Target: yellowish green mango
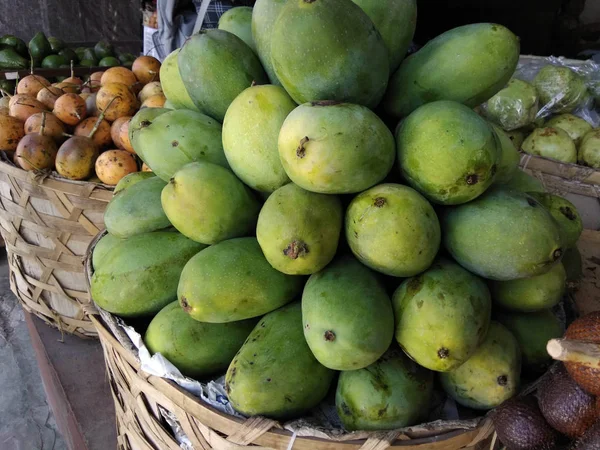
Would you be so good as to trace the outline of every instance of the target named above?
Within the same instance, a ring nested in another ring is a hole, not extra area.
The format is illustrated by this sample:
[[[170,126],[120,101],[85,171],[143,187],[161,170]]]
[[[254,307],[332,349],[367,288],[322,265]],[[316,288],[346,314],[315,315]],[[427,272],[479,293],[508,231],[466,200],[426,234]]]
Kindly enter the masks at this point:
[[[123,240],[107,233],[99,240],[94,248],[92,255],[92,265],[95,271],[101,265],[105,257],[109,252],[113,248],[119,245]]]
[[[252,35],[251,24],[252,20],[253,8],[248,6],[240,6],[238,7],[234,7],[228,10],[219,18],[218,29],[230,32],[235,35],[243,41],[257,54],[257,50]]]
[[[553,159],[567,163],[577,163],[577,150],[575,144],[567,132],[559,128],[546,127],[544,128],[536,128],[525,140],[522,145],[523,151],[530,154]]]
[[[116,194],[121,191],[126,189],[143,180],[157,176],[152,172],[135,172],[130,174],[129,174],[122,178],[117,184],[114,189],[113,193]]]
[[[274,24],[287,0],[256,0],[253,9],[251,29],[253,39],[255,43],[258,56],[267,74],[271,84],[281,86],[281,84],[275,74],[271,60],[271,37]]]
[[[595,169],[600,169],[600,130],[596,129],[585,135],[578,150],[578,161],[579,163]]]
[[[566,132],[578,148],[584,136],[594,128],[586,120],[569,113],[565,113],[552,118],[544,125],[547,127],[559,128]]]
[[[180,49],[178,48],[169,54],[162,63],[160,70],[160,80],[164,95],[173,107],[173,109],[179,109],[198,110],[188,93],[183,82],[179,71],[178,56]]]

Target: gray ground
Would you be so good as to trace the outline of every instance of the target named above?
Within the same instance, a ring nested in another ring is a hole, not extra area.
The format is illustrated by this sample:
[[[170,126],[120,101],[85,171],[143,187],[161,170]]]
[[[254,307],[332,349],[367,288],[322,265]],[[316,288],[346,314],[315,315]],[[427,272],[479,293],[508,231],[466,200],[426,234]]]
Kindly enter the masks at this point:
[[[0,450],[66,450],[66,445],[59,433],[47,401],[42,382],[21,307],[9,288],[8,268],[5,251],[0,248]]]

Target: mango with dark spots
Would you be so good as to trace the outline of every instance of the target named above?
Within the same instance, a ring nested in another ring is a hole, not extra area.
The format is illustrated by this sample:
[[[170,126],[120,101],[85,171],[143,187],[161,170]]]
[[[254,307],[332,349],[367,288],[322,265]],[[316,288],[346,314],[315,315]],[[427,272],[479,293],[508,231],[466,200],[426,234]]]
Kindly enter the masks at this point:
[[[317,361],[311,352],[302,334],[302,317],[300,303],[296,302],[265,315],[250,334],[228,368],[225,380],[225,388],[232,406],[239,412],[248,416],[260,415],[275,419],[284,420],[300,416],[319,404],[327,394],[334,376],[334,371],[327,369]]]
[[[362,430],[372,431],[396,429],[416,424],[425,417],[429,408],[433,390],[433,373],[417,365],[398,349],[392,346],[378,361],[363,369],[342,372],[339,377],[336,393],[336,409],[345,429],[349,431]]]
[[[560,259],[564,252],[558,227],[555,221],[547,210],[531,196],[514,190],[497,187],[472,202],[447,209],[441,217],[442,228],[445,232],[443,239],[444,245],[458,263],[472,272],[486,278],[496,280],[509,280],[532,277],[548,272]]]
[[[178,298],[183,308],[190,316],[199,321],[213,323],[223,323],[237,321],[259,316],[274,310],[292,301],[301,292],[305,278],[286,275],[272,268],[263,255],[256,239],[249,237],[228,240],[212,246],[193,257],[184,268],[178,286]]]
[[[209,375],[221,373],[225,371],[256,324],[258,320],[248,320],[222,324],[215,324],[199,322],[190,317],[180,306],[178,302],[174,301],[162,309],[151,321],[144,336],[144,342],[152,354],[159,353],[179,369],[183,375],[198,379]]]
[[[408,355],[420,365],[434,371],[445,372],[455,369],[470,358],[486,336],[491,316],[491,300],[489,290],[484,282],[458,265],[447,260],[438,260],[431,268],[419,276],[405,280],[392,296],[396,327],[396,340]]]
[[[536,128],[525,140],[522,145],[522,150],[527,153],[557,160],[562,162],[573,163],[577,163],[577,150],[575,144],[567,132],[559,128],[547,127],[543,128]]]
[[[412,188],[398,184],[383,184],[374,187],[358,195],[350,204],[346,213],[346,238],[354,254],[361,262],[374,270],[391,276],[402,277],[413,276],[426,270],[432,263],[439,249],[441,237],[439,221],[433,208],[427,200]]]
[[[372,271],[360,263],[353,257],[349,255],[336,260],[323,270],[311,276],[305,287],[302,297],[302,317],[304,328],[304,336],[312,352],[320,363],[329,368],[337,370],[354,370],[363,368],[377,361],[389,347],[393,337],[394,320],[390,299],[383,286]]]
[[[420,107],[401,123],[396,134],[396,144],[399,167],[407,182],[431,201],[446,205],[454,205],[468,202],[480,196],[493,183],[501,158],[501,146],[490,124],[471,109],[457,102],[445,101],[438,101]]]
[[[229,166],[223,150],[221,126],[217,121],[199,112],[187,110],[171,110],[155,118],[151,122],[134,133],[133,146],[138,155],[152,170],[159,177],[167,182],[172,178],[177,171],[187,164],[197,161],[204,161],[228,168]]]
[[[531,192],[530,195],[543,205],[550,213],[557,222],[561,236],[562,241],[565,249],[571,248],[575,246],[583,230],[583,223],[576,207],[571,202],[564,198],[554,194]]]
[[[486,410],[496,407],[517,394],[520,384],[521,362],[521,355],[518,342],[511,332],[498,322],[492,321],[486,338],[471,358],[453,371],[440,374],[439,377],[442,385],[447,394],[460,404],[467,407],[480,410]]]
[[[151,125],[155,118],[171,110],[164,108],[142,108],[132,117],[129,125],[128,134],[131,143],[136,153],[141,149],[140,145],[136,143],[137,134],[143,129]]]
[[[191,257],[207,246],[190,240],[178,233],[158,231],[151,233],[140,234],[124,240],[107,251],[93,274],[91,282],[91,295],[96,304],[107,311],[123,317],[136,317],[153,315],[177,298],[177,287],[182,270]]]

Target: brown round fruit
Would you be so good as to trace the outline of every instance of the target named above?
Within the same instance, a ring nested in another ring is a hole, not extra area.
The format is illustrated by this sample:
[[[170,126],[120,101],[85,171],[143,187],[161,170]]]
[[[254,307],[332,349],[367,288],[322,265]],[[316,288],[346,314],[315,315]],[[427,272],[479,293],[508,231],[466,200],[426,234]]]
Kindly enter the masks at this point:
[[[143,103],[147,99],[155,95],[164,95],[162,88],[161,83],[157,81],[153,81],[145,85],[140,92],[138,96],[139,101]]]
[[[45,105],[33,98],[29,96],[23,96],[19,95],[12,98],[19,97],[13,102],[11,98],[10,115],[24,122],[32,115],[41,112],[48,111]]]
[[[61,121],[68,125],[75,126],[87,117],[86,101],[78,95],[73,93],[68,93],[63,95],[56,100],[53,112]]]
[[[36,113],[28,118],[24,126],[26,134],[40,134],[41,126],[45,115],[45,121],[43,135],[52,137],[57,142],[63,142],[65,139],[64,133],[66,132],[65,125],[55,116],[49,112],[44,112],[40,113]]]
[[[492,418],[495,430],[501,442],[507,447],[514,450],[549,450],[553,449],[559,437],[557,432],[551,428],[544,418],[534,398],[529,397],[516,397],[506,401],[494,411]]]
[[[103,74],[101,78],[101,84],[102,86],[106,85],[110,83],[119,83],[124,84],[129,87],[131,87],[137,84],[138,80],[134,73],[127,68],[118,66],[119,67],[112,67],[106,70]]]
[[[132,66],[132,70],[135,75],[140,82],[144,85],[153,81],[160,81],[160,70],[161,64],[159,60],[151,56],[140,56],[135,59]]]
[[[88,117],[76,126],[74,131],[74,135],[79,136],[91,137],[96,146],[101,150],[112,145],[111,130],[111,125],[105,120],[98,117]],[[90,135],[96,126],[97,125],[96,131],[94,133],[92,137]]]
[[[0,115],[10,115],[10,109],[8,107],[0,106]]]
[[[97,148],[90,138],[81,136],[73,136],[63,143],[59,149],[56,158],[56,170],[63,177],[74,180],[83,180],[89,178],[94,172],[94,166],[99,153]]]
[[[112,123],[111,128],[111,136],[112,140],[116,147],[120,149],[124,149],[121,143],[120,138],[120,129],[123,124],[131,119],[131,116],[124,116],[117,119]]]
[[[26,76],[20,80],[17,86],[17,94],[22,94],[29,95],[35,98],[41,89],[44,87],[50,86],[51,84],[46,78],[36,75],[31,74]]]
[[[163,108],[166,101],[166,97],[162,94],[157,94],[159,95],[154,95],[148,98],[142,103],[141,108]]]
[[[64,82],[55,83],[52,85],[61,89],[66,93],[79,93],[81,90],[81,86],[73,83],[69,83],[62,81]]]
[[[27,171],[51,169],[54,167],[55,160],[58,150],[57,144],[52,137],[39,134],[29,134],[21,139],[16,150],[15,159],[20,167]]]
[[[50,110],[52,110],[57,99],[65,93],[59,88],[55,86],[49,86],[40,90],[37,95],[37,100]]]
[[[600,311],[595,311],[577,319],[569,326],[565,334],[565,339],[578,340],[582,340],[600,344]],[[586,392],[596,396],[600,396],[600,368],[593,368],[575,363],[567,362],[565,365],[570,375]]]
[[[596,402],[595,398],[581,389],[570,376],[562,363],[558,363],[549,370],[538,389],[538,401],[539,407],[546,421],[556,430],[572,438],[580,437],[597,419]]]
[[[11,151],[16,150],[19,142],[25,134],[24,129],[24,125],[22,121],[11,116],[5,115],[0,115],[0,150]]]
[[[132,146],[129,136],[129,126],[131,122],[130,120],[124,122],[121,126],[119,130],[119,141],[123,149],[129,152],[134,154],[136,153]]]
[[[74,76],[72,76],[63,80],[63,82],[80,86],[82,86],[84,83],[82,79]]]
[[[150,167],[145,164],[147,163],[143,163],[142,166],[142,171],[145,172],[153,172],[151,168]]]
[[[116,185],[122,178],[131,173],[137,172],[138,170],[137,164],[134,156],[128,152],[123,150],[108,150],[100,155],[97,160],[95,166],[96,173],[102,182],[109,185]]]
[[[98,91],[96,99],[96,104],[98,111],[105,114],[105,119],[112,122],[120,117],[134,115],[136,106],[136,98],[134,94],[125,84],[119,83],[107,83]]]
[[[99,71],[91,74],[89,78],[90,81],[95,81],[101,83],[101,80],[104,73],[104,71]]]

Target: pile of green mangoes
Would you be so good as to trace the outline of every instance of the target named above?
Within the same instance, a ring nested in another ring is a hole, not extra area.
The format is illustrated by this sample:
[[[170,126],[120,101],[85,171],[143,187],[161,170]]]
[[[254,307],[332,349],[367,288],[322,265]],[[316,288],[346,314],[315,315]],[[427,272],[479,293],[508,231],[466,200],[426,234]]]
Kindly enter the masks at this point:
[[[32,68],[68,68],[72,65],[88,67],[111,67],[124,65],[130,67],[135,59],[134,54],[115,51],[111,43],[104,41],[100,41],[92,48],[79,47],[74,49],[67,46],[66,42],[54,37],[48,37],[42,32],[38,32],[27,44],[21,39],[13,35],[3,35],[0,39],[0,70],[19,70]]]
[[[563,335],[562,324],[551,310],[561,301],[567,282],[581,276],[581,261],[576,245],[583,225],[575,207],[563,198],[543,192],[541,183],[518,168],[519,155],[509,136],[473,110],[503,89],[513,74],[519,57],[519,39],[504,26],[482,22],[447,31],[404,60],[415,26],[415,0],[258,0],[253,11],[239,13],[222,28],[195,34],[161,64],[160,77],[169,108],[143,108],[130,121],[129,136],[135,152],[153,172],[127,175],[117,186],[105,213],[106,235],[94,246],[91,295],[98,306],[136,324],[151,352],[162,354],[186,375],[202,381],[226,373],[226,390],[232,406],[241,413],[284,420],[304,415],[334,390],[337,412],[346,430],[394,429],[426,420],[440,389],[463,406],[480,410],[492,409],[519,392],[522,377],[535,379],[551,362],[544,349],[548,339]]]
[[[600,129],[594,129],[587,120],[572,113],[591,103],[593,95],[600,92],[595,90],[593,85],[586,86],[585,79],[567,66],[546,65],[540,70],[531,83],[514,77],[507,86],[487,101],[482,108],[487,118],[505,130],[517,148],[527,153],[548,158],[567,163],[578,164],[600,169]],[[600,106],[600,96],[595,102]]]

